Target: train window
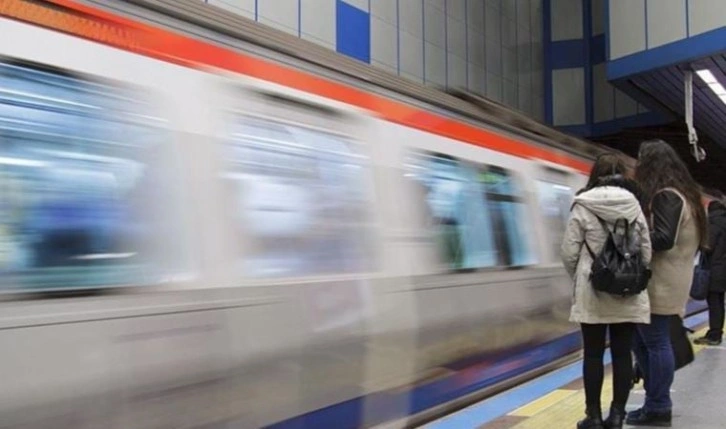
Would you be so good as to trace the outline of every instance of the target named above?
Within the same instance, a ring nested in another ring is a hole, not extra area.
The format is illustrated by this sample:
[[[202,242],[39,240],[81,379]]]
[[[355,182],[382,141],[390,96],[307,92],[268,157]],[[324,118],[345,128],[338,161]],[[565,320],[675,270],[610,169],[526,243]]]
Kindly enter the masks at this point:
[[[544,219],[544,225],[548,235],[548,242],[551,246],[551,262],[559,262],[560,248],[568,220],[570,209],[573,199],[573,193],[571,187],[550,181],[538,180],[537,185],[540,211]]]
[[[424,196],[429,214],[428,218],[432,219],[434,231],[445,262],[450,269],[473,269],[493,266],[497,264],[495,245],[491,232],[489,213],[486,208],[486,202],[480,197],[484,191],[482,183],[477,181],[477,169],[448,156],[439,154],[422,154],[412,158],[409,162],[407,175],[421,184],[425,190]]]
[[[156,283],[180,274],[185,266],[184,245],[178,241],[183,237],[179,188],[174,181],[181,170],[165,146],[166,137],[160,129],[161,120],[145,113],[151,110],[134,92],[113,86],[96,83],[54,72],[0,62],[0,277],[4,286],[38,290],[96,287]]]
[[[521,266],[533,263],[533,255],[528,246],[527,236],[524,232],[527,228],[527,221],[525,207],[521,197],[521,193],[511,174],[503,168],[492,166],[481,168],[478,176],[486,191],[485,198],[489,211],[492,224],[497,251],[497,261],[499,265],[508,266]]]
[[[371,227],[368,214],[370,203],[366,187],[368,175],[365,158],[358,154],[354,142],[343,136],[300,126],[260,118],[240,117],[227,147],[230,154],[225,176],[232,181],[236,199],[236,222],[241,243],[245,243],[240,260],[241,268],[247,274],[255,277],[288,276],[362,272],[370,269],[369,241]]]

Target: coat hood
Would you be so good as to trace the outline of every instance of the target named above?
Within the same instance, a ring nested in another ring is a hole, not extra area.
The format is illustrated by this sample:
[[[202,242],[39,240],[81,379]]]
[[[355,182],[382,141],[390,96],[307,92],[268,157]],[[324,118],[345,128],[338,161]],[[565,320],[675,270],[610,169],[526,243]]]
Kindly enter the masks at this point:
[[[609,223],[614,223],[617,219],[624,218],[630,223],[636,220],[641,213],[641,209],[638,201],[633,193],[619,186],[599,186],[586,191],[575,197],[575,203],[581,205]]]

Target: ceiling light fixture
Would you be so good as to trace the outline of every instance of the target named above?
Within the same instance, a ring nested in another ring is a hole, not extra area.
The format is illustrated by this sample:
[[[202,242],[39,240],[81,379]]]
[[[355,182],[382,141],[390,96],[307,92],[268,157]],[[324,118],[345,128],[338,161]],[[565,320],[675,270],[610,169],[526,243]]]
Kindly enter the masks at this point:
[[[695,72],[703,82],[707,84],[712,91],[719,97],[724,104],[726,104],[726,89],[718,80],[709,69],[702,69]]]

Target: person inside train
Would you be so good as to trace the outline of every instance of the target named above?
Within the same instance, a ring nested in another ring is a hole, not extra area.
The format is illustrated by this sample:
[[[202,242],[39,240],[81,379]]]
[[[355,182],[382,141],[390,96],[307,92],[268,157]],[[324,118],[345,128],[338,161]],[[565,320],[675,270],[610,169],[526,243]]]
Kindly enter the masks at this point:
[[[626,424],[638,426],[670,426],[672,417],[672,404],[670,390],[674,377],[675,363],[670,334],[671,318],[684,316],[693,275],[694,260],[698,249],[708,247],[708,229],[706,213],[701,202],[701,195],[699,187],[689,172],[687,167],[672,147],[662,140],[653,140],[641,143],[635,177],[642,191],[642,205],[650,221],[653,258],[651,265],[652,276],[648,285],[651,313],[651,324],[637,324],[634,345],[635,355],[643,374],[646,397],[642,407],[627,414]]]
[[[632,180],[626,178],[626,165],[616,154],[609,153],[600,156],[594,164],[586,187],[578,192],[573,205],[561,248],[561,255],[566,269],[574,281],[574,292],[570,320],[581,325],[584,353],[583,368],[586,402],[586,418],[578,423],[578,429],[621,428],[625,415],[625,408],[631,387],[632,371],[632,344],[636,323],[648,323],[650,319],[649,298],[646,292],[624,297],[595,290],[590,282],[590,273],[593,260],[587,246],[596,254],[603,248],[609,235],[604,227],[613,228],[616,221],[623,218],[635,226],[640,244],[640,253],[645,264],[649,263],[651,257],[650,234],[646,219],[634,192],[636,187]],[[603,422],[601,412],[601,393],[604,376],[604,365],[603,361],[608,331],[609,333],[613,367],[613,390],[614,394],[609,417]]]
[[[709,229],[709,248],[707,254],[708,265],[710,269],[707,300],[709,312],[709,329],[705,336],[695,340],[695,344],[708,345],[720,345],[722,341],[724,323],[725,307],[724,301],[726,292],[726,207],[723,203],[724,195],[720,190],[710,189],[706,192],[713,197],[706,200]]]

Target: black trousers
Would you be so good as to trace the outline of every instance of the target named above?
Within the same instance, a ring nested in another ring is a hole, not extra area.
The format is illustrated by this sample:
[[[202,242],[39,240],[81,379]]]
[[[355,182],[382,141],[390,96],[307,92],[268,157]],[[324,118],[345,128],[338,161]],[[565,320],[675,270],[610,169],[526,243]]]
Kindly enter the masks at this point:
[[[725,305],[724,301],[726,293],[722,292],[709,292],[707,296],[707,301],[709,312],[709,330],[706,335],[709,339],[716,340],[721,340],[723,333],[725,310]]]
[[[601,402],[601,394],[604,377],[604,363],[603,363],[607,334],[609,330],[613,375],[613,406],[623,411],[627,403],[633,377],[633,369],[631,349],[636,324],[628,323],[620,323],[618,324],[581,324],[584,351],[583,374],[587,407],[600,407]]]

